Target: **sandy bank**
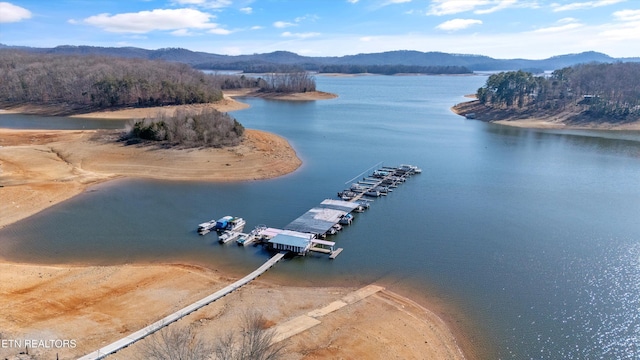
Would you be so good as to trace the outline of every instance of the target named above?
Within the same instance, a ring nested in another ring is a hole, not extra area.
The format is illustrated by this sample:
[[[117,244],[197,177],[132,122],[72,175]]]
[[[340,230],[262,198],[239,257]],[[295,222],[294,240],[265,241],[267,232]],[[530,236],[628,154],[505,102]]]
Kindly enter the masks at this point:
[[[76,348],[48,349],[31,349],[29,353],[48,358],[72,359],[95,350],[216,291],[236,279],[225,278],[215,271],[198,267],[172,264],[163,265],[87,267],[52,266],[0,263],[0,313],[0,325],[4,339],[64,339],[75,340]],[[333,288],[281,287],[258,280],[204,308],[171,326],[179,327],[190,326],[211,344],[228,330],[239,331],[241,313],[247,309],[255,309],[265,317],[267,326],[283,332],[296,318],[314,316],[313,327],[301,332],[291,332],[282,340],[286,343],[285,359],[375,359],[389,358],[412,359],[463,359],[462,353],[445,325],[438,317],[410,300],[385,290],[357,298],[357,288]],[[141,348],[139,343],[118,353],[116,358],[138,358]],[[16,354],[24,349],[0,348],[0,357],[4,358]],[[329,309],[328,304],[340,305]]]
[[[478,120],[490,122],[503,125],[526,128],[553,129],[570,129],[593,130],[607,130],[640,131],[640,121],[622,124],[608,123],[600,123],[590,122],[577,124],[569,121],[570,113],[559,114],[555,114],[547,116],[535,116],[533,117],[515,112],[508,113],[488,109],[481,104],[476,100],[465,102],[456,105],[450,109],[457,114],[463,116],[472,113],[474,114],[473,118]]]
[[[90,184],[120,177],[132,177],[181,180],[232,181],[267,179],[290,173],[300,166],[301,162],[285,139],[274,134],[255,130],[247,130],[245,140],[238,146],[220,149],[162,149],[155,146],[126,145],[116,142],[117,133],[110,131],[57,131],[0,129],[0,197],[0,228],[36,213],[56,203],[67,199],[81,192]]]
[[[225,91],[225,96],[230,98],[239,97],[256,97],[271,100],[294,101],[306,101],[325,100],[337,98],[338,95],[326,92],[318,91],[313,91],[301,93],[267,93],[259,92],[257,88],[252,89],[242,89],[229,91]]]
[[[70,117],[85,118],[114,119],[135,119],[155,117],[159,112],[172,117],[178,109],[198,111],[206,109],[215,109],[222,112],[230,112],[244,109],[249,107],[249,105],[235,100],[225,93],[224,99],[215,103],[205,104],[175,105],[158,107],[142,108],[131,108],[109,111],[100,111],[84,114],[79,114],[73,115]]]

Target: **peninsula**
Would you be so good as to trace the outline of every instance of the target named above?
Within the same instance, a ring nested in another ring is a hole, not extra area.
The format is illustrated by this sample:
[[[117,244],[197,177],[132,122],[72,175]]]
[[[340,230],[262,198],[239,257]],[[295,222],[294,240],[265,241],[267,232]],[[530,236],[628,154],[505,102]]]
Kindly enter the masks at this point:
[[[581,129],[616,130],[640,130],[640,90],[637,83],[640,73],[640,63],[616,63],[612,64],[584,64],[557,70],[547,76],[536,76],[525,71],[502,72],[489,76],[484,86],[478,89],[477,93],[469,96],[476,99],[456,105],[451,109],[458,114],[466,117],[510,126],[540,128]]]

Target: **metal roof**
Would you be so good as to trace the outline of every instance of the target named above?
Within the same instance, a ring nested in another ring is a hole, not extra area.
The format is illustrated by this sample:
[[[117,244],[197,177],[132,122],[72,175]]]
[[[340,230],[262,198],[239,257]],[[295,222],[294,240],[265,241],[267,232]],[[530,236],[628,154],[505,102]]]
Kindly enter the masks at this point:
[[[306,248],[310,244],[308,238],[280,233],[271,239],[268,243],[274,243],[278,244],[298,247],[302,248]]]
[[[341,217],[352,211],[359,206],[359,204],[340,200],[326,199],[318,206],[311,209],[284,227],[284,229],[307,233],[318,234],[324,234],[334,225],[338,223]]]
[[[341,200],[329,199],[325,199],[325,200],[321,202],[320,207],[350,212],[357,208],[359,204],[352,202],[345,201]]]
[[[345,211],[317,207],[310,209],[310,210],[284,227],[287,230],[291,230],[315,234],[323,234],[329,230],[334,224],[338,223],[341,217],[347,213]]]

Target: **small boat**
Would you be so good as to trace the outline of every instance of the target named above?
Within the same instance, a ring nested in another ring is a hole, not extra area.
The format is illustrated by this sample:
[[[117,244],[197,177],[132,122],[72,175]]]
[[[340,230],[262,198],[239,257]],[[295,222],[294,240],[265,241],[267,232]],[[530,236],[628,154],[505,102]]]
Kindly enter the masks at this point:
[[[240,231],[245,226],[246,222],[243,218],[239,217],[228,216],[224,216],[216,221],[215,228],[218,232],[231,231]]]
[[[223,244],[234,240],[238,238],[241,234],[240,232],[232,231],[225,231],[224,233],[219,236],[219,242]]]
[[[381,195],[380,191],[379,191],[375,189],[370,189],[363,194],[370,197],[380,197]]]
[[[372,176],[376,178],[383,178],[390,175],[391,174],[387,171],[381,170],[377,170],[373,172]]]
[[[244,234],[237,239],[236,243],[240,246],[245,246],[250,244],[256,241],[261,235],[262,231],[263,231],[268,228],[264,225],[260,225],[253,229],[250,233],[246,234]]]
[[[208,233],[215,227],[216,221],[217,220],[210,220],[212,221],[205,222],[198,225],[197,231],[200,235],[204,235]]]
[[[358,195],[357,193],[350,190],[344,190],[346,191],[338,192],[338,197],[346,201],[350,200]]]
[[[399,168],[399,171],[410,174],[418,174],[422,172],[422,170],[416,166],[412,165],[405,164],[401,164]]]
[[[348,213],[341,217],[340,221],[339,219],[339,224],[344,225],[349,225],[352,223],[353,219],[353,215],[349,213]]]
[[[350,190],[353,191],[359,192],[363,192],[367,190],[367,186],[362,185],[360,184],[355,183],[351,185]]]
[[[368,202],[364,201],[359,201],[358,203],[357,201],[358,207],[355,208],[354,211],[359,212],[363,212],[368,209],[369,209],[370,205]]]

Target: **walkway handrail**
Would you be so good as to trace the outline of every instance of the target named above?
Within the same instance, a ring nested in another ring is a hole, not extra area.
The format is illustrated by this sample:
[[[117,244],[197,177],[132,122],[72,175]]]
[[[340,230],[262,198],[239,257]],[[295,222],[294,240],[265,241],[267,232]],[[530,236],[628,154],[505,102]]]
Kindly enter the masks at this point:
[[[166,326],[219,299],[245,285],[265,272],[283,258],[285,254],[282,252],[275,255],[257,269],[239,280],[212,294],[173,313],[150,325],[110,344],[80,358],[78,360],[96,360],[101,359],[122,349],[156,332]]]

